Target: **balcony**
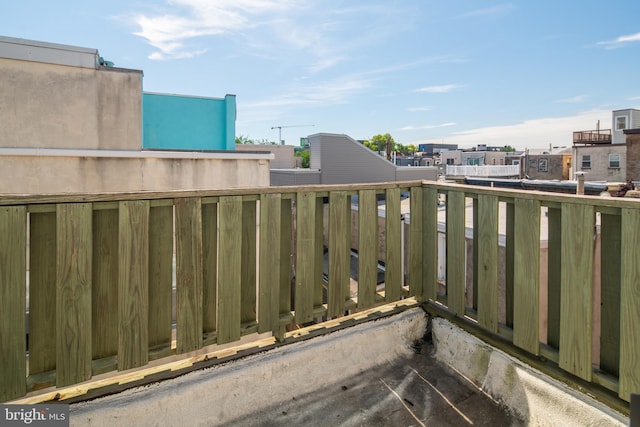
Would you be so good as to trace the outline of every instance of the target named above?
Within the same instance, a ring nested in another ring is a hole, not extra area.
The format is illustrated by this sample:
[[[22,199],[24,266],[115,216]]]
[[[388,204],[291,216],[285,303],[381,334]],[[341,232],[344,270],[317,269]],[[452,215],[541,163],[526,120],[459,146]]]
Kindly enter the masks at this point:
[[[91,389],[107,394],[125,390],[127,381],[140,380],[157,381],[212,364],[226,346],[268,339],[268,346],[279,346],[327,331],[339,323],[349,324],[401,306],[423,309],[436,319],[448,319],[463,330],[627,414],[631,394],[640,391],[638,296],[640,220],[640,201],[474,187],[454,184],[419,181],[397,183],[164,192],[0,197],[0,279],[2,284],[0,402],[68,401],[95,397]]]
[[[597,130],[581,131],[573,132],[573,144],[587,145],[610,144],[612,143],[612,133],[611,129],[606,129],[602,130]]]

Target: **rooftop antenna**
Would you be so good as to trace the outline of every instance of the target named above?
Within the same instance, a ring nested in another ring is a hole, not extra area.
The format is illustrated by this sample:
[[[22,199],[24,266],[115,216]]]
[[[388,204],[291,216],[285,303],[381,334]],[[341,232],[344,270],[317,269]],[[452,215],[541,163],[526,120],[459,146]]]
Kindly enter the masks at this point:
[[[281,136],[281,132],[283,128],[302,127],[312,127],[316,125],[311,124],[309,125],[287,125],[275,126],[271,127],[272,131],[274,129],[278,129],[279,131],[279,141],[280,145],[284,145],[284,141],[283,141]]]

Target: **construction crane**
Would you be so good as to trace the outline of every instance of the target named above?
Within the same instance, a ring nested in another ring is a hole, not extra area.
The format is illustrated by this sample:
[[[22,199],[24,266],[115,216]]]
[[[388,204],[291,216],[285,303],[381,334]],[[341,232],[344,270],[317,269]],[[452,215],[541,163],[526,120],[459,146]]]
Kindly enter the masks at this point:
[[[278,129],[279,131],[279,143],[282,145],[284,145],[284,141],[282,140],[281,133],[283,128],[302,127],[313,127],[314,125],[312,124],[310,125],[293,125],[275,126],[271,127],[272,131],[274,129]]]

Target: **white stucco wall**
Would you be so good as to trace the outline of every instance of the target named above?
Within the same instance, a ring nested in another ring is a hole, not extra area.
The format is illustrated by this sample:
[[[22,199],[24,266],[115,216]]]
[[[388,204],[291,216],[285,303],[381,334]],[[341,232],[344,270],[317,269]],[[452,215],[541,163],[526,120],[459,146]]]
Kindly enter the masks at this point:
[[[260,154],[238,153],[233,152],[219,153],[136,151],[68,150],[0,149],[0,194],[91,193],[137,191],[201,190],[224,188],[257,187],[270,186],[269,161],[273,155],[268,153]]]

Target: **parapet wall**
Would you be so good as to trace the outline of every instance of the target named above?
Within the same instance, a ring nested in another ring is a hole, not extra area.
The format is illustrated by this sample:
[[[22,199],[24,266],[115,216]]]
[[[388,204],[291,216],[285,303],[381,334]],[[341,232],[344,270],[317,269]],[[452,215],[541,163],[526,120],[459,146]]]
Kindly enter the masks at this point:
[[[140,151],[4,149],[0,149],[0,194],[100,193],[109,192],[194,190],[269,186],[269,161],[272,157],[270,153],[257,154],[226,152],[215,153]]]

